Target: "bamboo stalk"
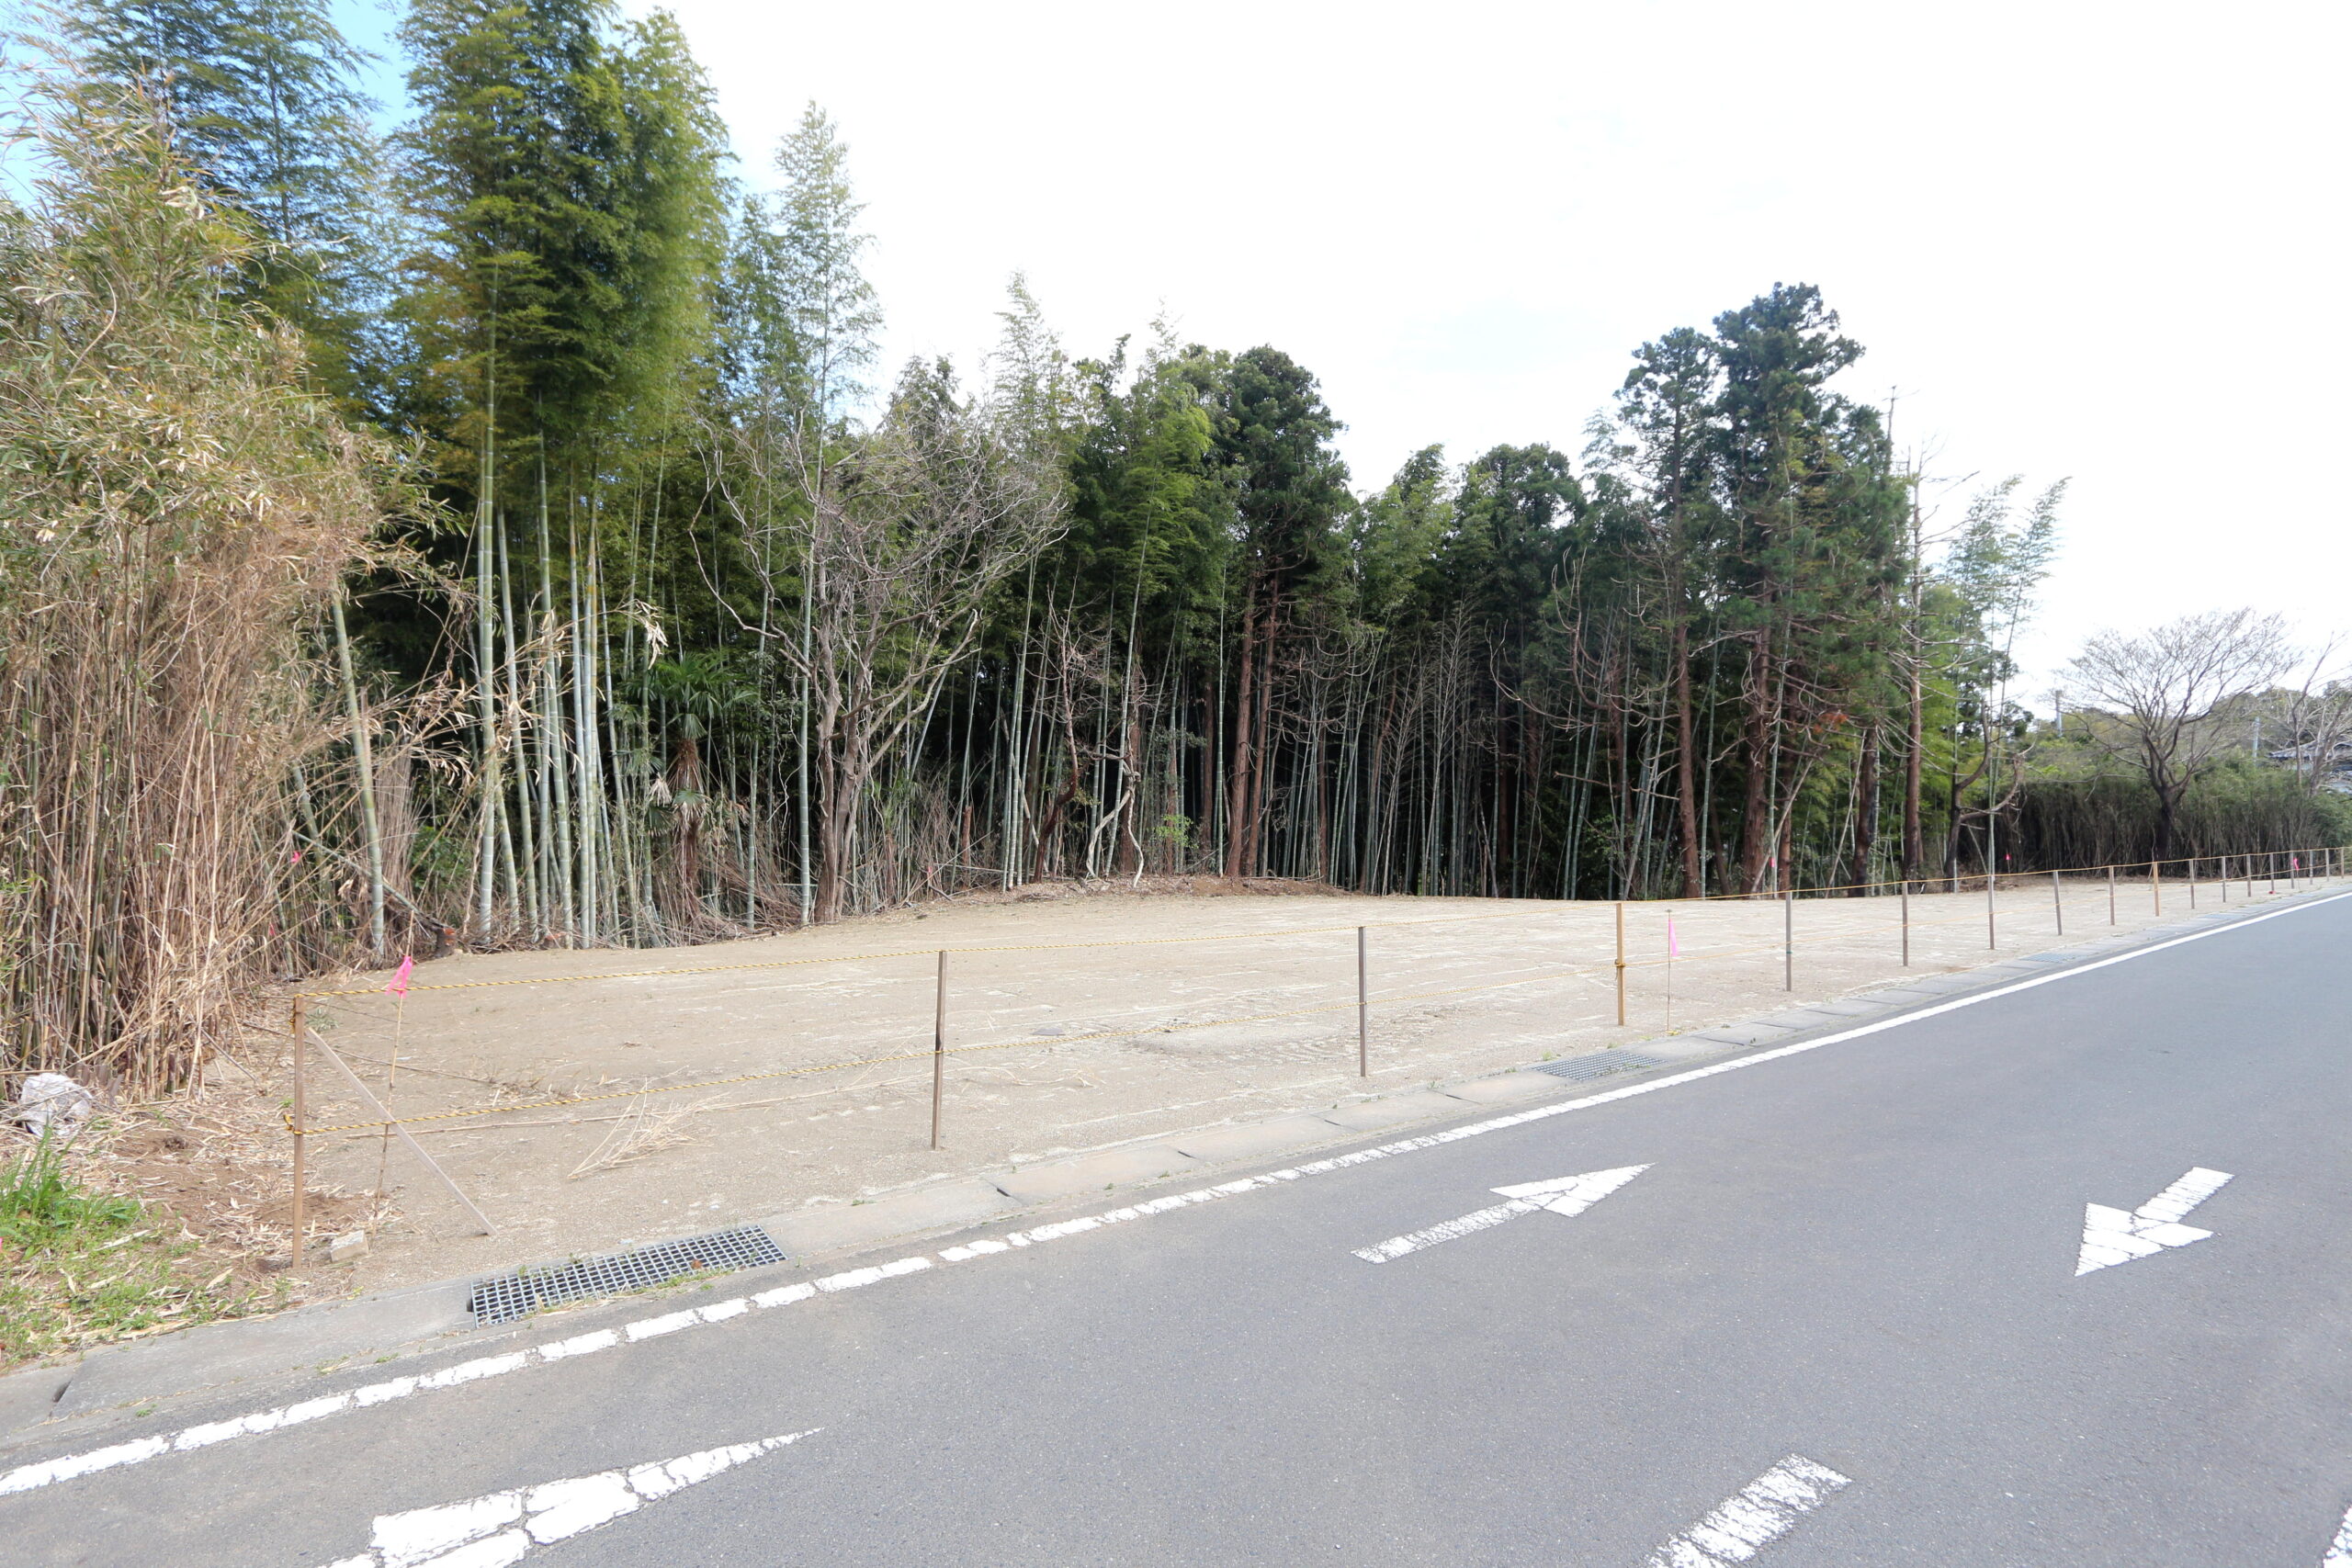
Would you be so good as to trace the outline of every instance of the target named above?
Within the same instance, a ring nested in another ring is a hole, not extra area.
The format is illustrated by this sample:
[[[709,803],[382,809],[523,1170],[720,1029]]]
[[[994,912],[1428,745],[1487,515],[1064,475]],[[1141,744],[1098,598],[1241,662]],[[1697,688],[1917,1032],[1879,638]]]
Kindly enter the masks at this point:
[[[305,1258],[307,1181],[306,1140],[308,1135],[305,1009],[305,998],[298,992],[291,1000],[289,1027],[292,1053],[292,1190],[290,1207],[291,1245],[288,1269],[300,1269]]]
[[[932,1096],[930,1146],[933,1151],[941,1148],[944,1091],[944,1039],[946,1027],[948,953],[943,949],[937,955],[933,1046],[932,1066]]]
[[[332,620],[347,717],[352,732],[368,875],[368,952],[379,958],[385,952],[385,861],[377,797],[370,730],[358,696],[355,665],[340,590],[332,600]]]

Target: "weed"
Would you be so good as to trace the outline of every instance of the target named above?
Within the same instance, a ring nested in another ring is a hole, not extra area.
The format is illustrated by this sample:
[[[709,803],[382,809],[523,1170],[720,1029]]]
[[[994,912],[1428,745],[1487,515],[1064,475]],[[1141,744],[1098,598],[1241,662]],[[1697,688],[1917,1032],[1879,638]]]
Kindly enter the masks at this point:
[[[62,1149],[45,1134],[34,1148],[0,1177],[0,1242],[26,1254],[52,1251],[62,1240],[85,1232],[94,1240],[111,1241],[141,1218],[141,1207],[129,1198],[86,1191],[69,1179],[62,1168]]]
[[[63,1147],[46,1137],[0,1171],[0,1366],[12,1365],[81,1345],[108,1341],[266,1309],[276,1303],[272,1293],[232,1282],[232,1269],[220,1269],[205,1279],[195,1272],[205,1261],[171,1219],[130,1198],[87,1188],[67,1172]]]

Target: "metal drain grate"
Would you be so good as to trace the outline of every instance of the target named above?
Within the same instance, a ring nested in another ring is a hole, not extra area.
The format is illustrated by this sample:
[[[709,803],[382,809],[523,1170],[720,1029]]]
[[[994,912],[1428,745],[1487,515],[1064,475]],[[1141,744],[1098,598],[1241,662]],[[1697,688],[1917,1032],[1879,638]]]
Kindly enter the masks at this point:
[[[1661,1060],[1622,1050],[1598,1053],[1536,1066],[1532,1070],[1576,1081],[1589,1080],[1617,1072],[1668,1065]]]
[[[478,1282],[468,1303],[479,1325],[510,1322],[548,1305],[660,1285],[699,1271],[737,1269],[785,1261],[785,1255],[763,1227],[748,1225],[716,1233],[550,1267],[521,1269],[513,1274]]]

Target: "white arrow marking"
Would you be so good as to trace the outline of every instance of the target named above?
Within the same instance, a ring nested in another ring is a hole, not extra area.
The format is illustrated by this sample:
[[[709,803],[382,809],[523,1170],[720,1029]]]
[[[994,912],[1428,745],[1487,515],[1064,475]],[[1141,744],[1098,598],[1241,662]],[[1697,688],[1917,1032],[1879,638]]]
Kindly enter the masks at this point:
[[[571,1478],[487,1495],[456,1503],[380,1516],[374,1520],[371,1551],[328,1564],[326,1568],[504,1568],[542,1547],[596,1528],[811,1434],[811,1430],[688,1454],[665,1461]]]
[[[1382,1263],[1451,1239],[1497,1226],[1521,1215],[1542,1211],[1571,1217],[1577,1215],[1650,1167],[1645,1165],[1599,1171],[1554,1180],[1490,1189],[1511,1201],[1423,1230],[1390,1238],[1374,1247],[1355,1250],[1354,1255],[1370,1262]]]
[[[2320,1568],[2352,1568],[2352,1511],[2348,1509],[2329,1550],[2322,1561]]]
[[[1849,1477],[1792,1453],[1686,1530],[1668,1540],[1655,1551],[1644,1568],[1720,1568],[1749,1561],[1762,1548],[1787,1532],[1802,1516],[1818,1506],[1832,1493],[1850,1483]]]
[[[2195,1167],[2133,1213],[2088,1203],[2076,1277],[2110,1266],[2208,1238],[2213,1233],[2178,1224],[2184,1216],[2233,1179],[2231,1174]]]

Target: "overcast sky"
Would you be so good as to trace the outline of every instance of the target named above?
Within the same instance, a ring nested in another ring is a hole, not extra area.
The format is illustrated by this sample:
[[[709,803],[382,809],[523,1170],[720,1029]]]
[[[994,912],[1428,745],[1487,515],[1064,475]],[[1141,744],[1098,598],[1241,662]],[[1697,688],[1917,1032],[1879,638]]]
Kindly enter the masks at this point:
[[[1181,7],[1003,0],[784,6],[770,0],[683,0],[673,7],[716,85],[748,178],[764,179],[773,145],[813,97],[840,122],[875,243],[870,270],[888,312],[888,355],[947,353],[968,367],[989,340],[1007,275],[1023,270],[1074,354],[1097,354],[1165,309],[1186,338],[1234,349],[1272,343],[1320,376],[1359,487],[1382,483],[1415,447],[1440,441],[1458,461],[1500,441],[1579,447],[1639,342],[1742,303],[1779,280],[1815,282],[1869,352],[1844,384],[1853,397],[1896,401],[1897,438],[1946,477],[2072,478],[2063,554],[2027,653],[2036,688],[2086,633],[2243,603],[2284,612],[2311,637],[2351,625],[2345,488],[2332,477],[2346,432],[2344,6],[1794,4],[1321,5],[1204,0]]]

